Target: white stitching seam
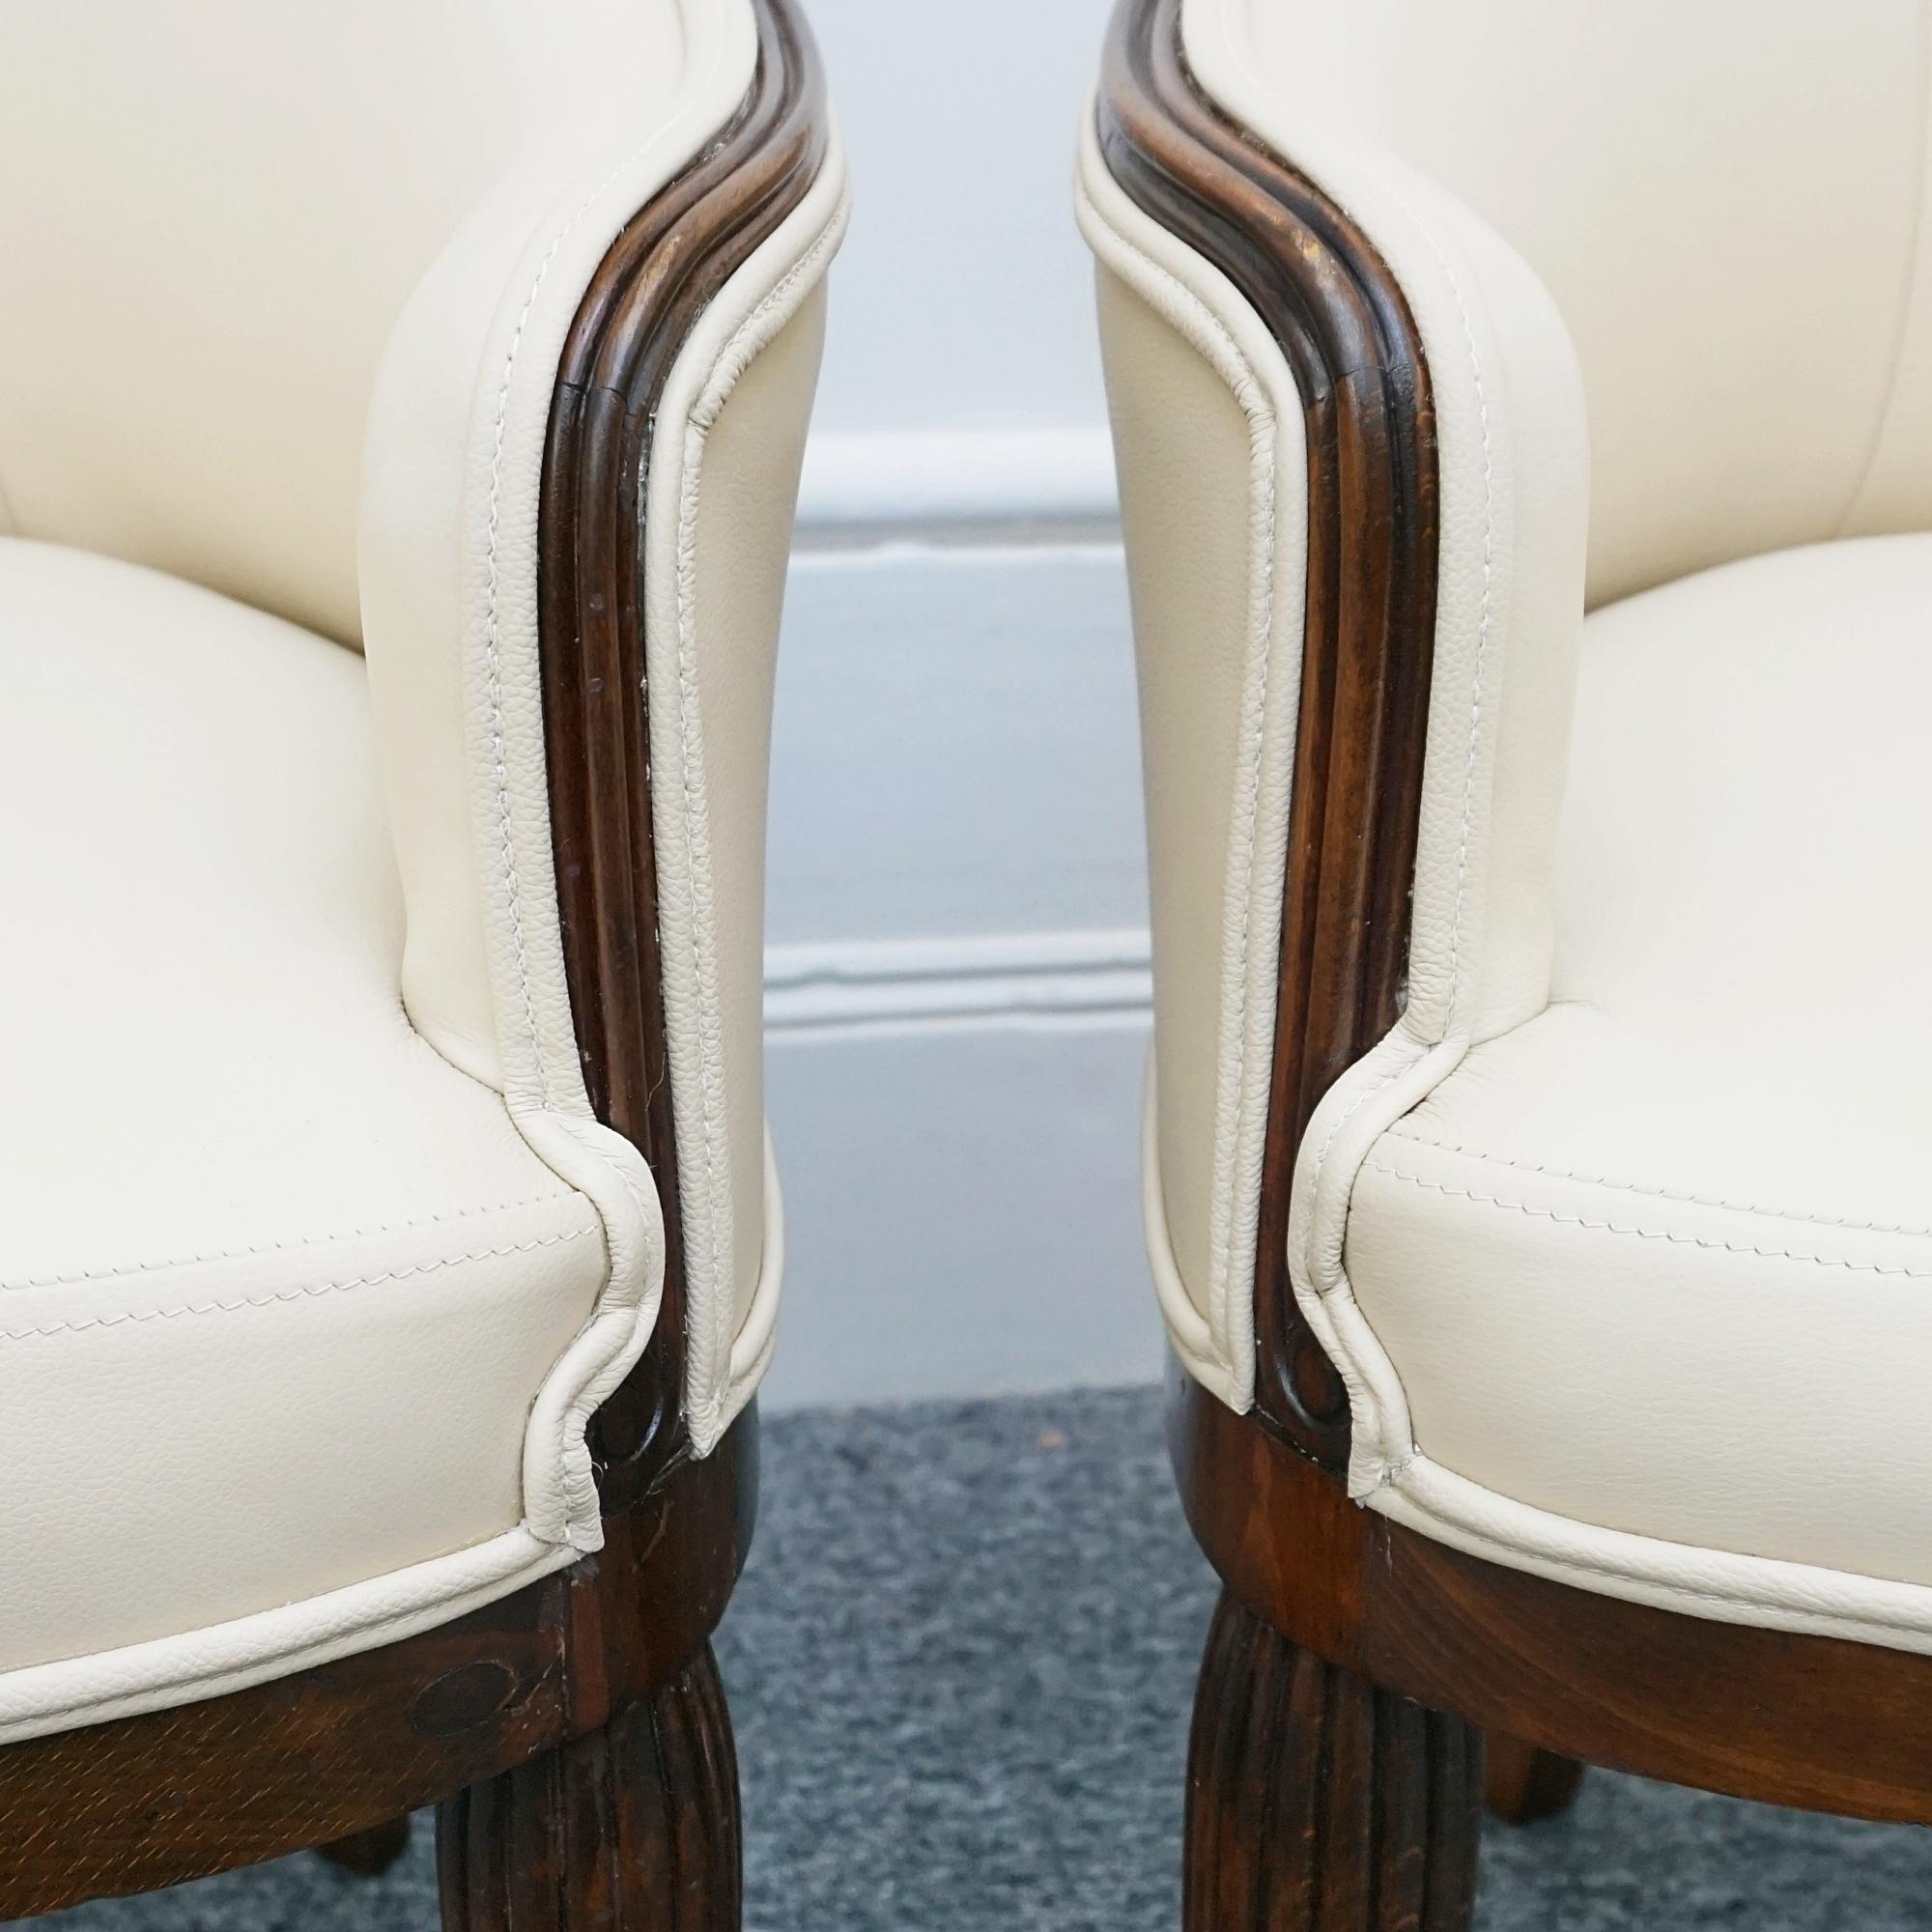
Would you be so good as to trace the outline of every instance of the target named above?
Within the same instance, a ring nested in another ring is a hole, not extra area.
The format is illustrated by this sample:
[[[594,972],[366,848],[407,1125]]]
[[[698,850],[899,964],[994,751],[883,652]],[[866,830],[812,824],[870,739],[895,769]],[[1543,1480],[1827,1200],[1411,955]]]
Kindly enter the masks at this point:
[[[520,910],[520,891],[509,800],[497,608],[497,550],[502,455],[512,373],[528,317],[549,268],[568,233],[590,204],[588,199],[554,239],[539,266],[513,330],[498,387],[494,432],[486,544],[486,605],[484,639],[492,736],[492,766],[504,886],[526,1027],[536,1063],[542,1108],[548,1112],[553,1106],[546,1063],[540,1044]]]
[[[702,459],[710,432],[762,343],[733,368],[743,347],[838,242],[845,205],[841,196],[816,239],[740,323],[715,355],[687,426],[680,481],[676,583],[679,757],[685,838],[693,901],[688,949],[697,998],[697,1095],[701,1112],[706,1210],[706,1250],[715,1296],[725,1307],[723,1196],[728,1193],[728,1176],[724,1174],[725,1127],[709,826],[696,670],[696,538]],[[701,1392],[706,1410],[718,1408],[729,1390],[715,1387]],[[729,1337],[724,1335],[724,1381],[728,1383]],[[730,372],[720,388],[720,372]],[[712,1336],[715,1352],[722,1337]]]
[[[1486,1548],[1506,1553],[1504,1559],[1517,1567],[1524,1554],[1535,1556],[1554,1569],[1621,1581],[1639,1583],[1666,1594],[1672,1599],[1740,1607],[1754,1611],[1753,1622],[1760,1621],[1769,1599],[1764,1595],[1701,1587],[1668,1581],[1656,1574],[1574,1554],[1547,1553],[1473,1527],[1467,1520],[1421,1500],[1411,1489],[1402,1492],[1406,1507],[1433,1521],[1481,1543]],[[1924,1622],[1907,1617],[1896,1618],[1830,1609],[1808,1612],[1835,1625],[1885,1631],[1923,1632]],[[1404,1462],[1403,1469],[1419,1461],[1441,1469],[1417,1450]],[[1831,1572],[1856,1581],[1867,1580],[1850,1572]],[[1557,1519],[1568,1526],[1596,1528],[1600,1525],[1575,1524],[1572,1519]],[[1664,1541],[1639,1535],[1635,1539],[1649,1545]],[[1747,1558],[1755,1561],[1776,1561],[1776,1559]],[[1736,1552],[1719,1551],[1725,1556]]]
[[[1255,688],[1244,696],[1247,774],[1243,788],[1242,857],[1239,875],[1228,884],[1239,895],[1241,914],[1234,989],[1235,1065],[1233,1086],[1236,1108],[1227,1174],[1221,1189],[1229,1223],[1223,1246],[1224,1299],[1231,1294],[1237,1191],[1250,1133],[1251,1109],[1244,1104],[1247,1087],[1255,858],[1259,841],[1261,779],[1266,741],[1266,715],[1274,626],[1275,554],[1278,540],[1277,504],[1272,444],[1276,431],[1271,411],[1266,412],[1266,433],[1244,395],[1235,397],[1249,419],[1251,456],[1264,455],[1257,483],[1259,530],[1254,539],[1260,549],[1256,611],[1250,621],[1250,637],[1259,639],[1258,665],[1251,672]],[[1221,332],[1251,388],[1261,386],[1225,328]]]
[[[1472,675],[1472,705],[1464,770],[1456,891],[1452,913],[1449,969],[1450,992],[1443,1032],[1453,1032],[1460,994],[1460,949],[1472,822],[1474,781],[1479,743],[1487,656],[1492,633],[1494,568],[1494,488],[1492,448],[1488,400],[1470,315],[1460,282],[1434,236],[1398,190],[1378,174],[1374,178],[1420,234],[1448,282],[1462,323],[1478,410],[1483,462],[1484,502],[1483,579],[1477,643]]]
[[[1477,405],[1483,459],[1484,503],[1483,578],[1476,650],[1472,669],[1470,728],[1464,765],[1456,891],[1452,908],[1448,1001],[1441,1031],[1443,1039],[1453,1037],[1461,999],[1461,931],[1465,903],[1476,765],[1480,737],[1484,684],[1493,613],[1494,540],[1494,473],[1489,409],[1471,316],[1459,281],[1435,240],[1402,194],[1373,169],[1368,171],[1424,240],[1448,283],[1461,319]],[[1326,1159],[1339,1132],[1358,1108],[1417,1062],[1412,1058],[1390,1070],[1354,1098],[1327,1133],[1309,1172],[1309,1190],[1319,1189]],[[1349,1197],[1343,1206],[1344,1244],[1338,1251],[1338,1281],[1325,1290],[1316,1284],[1315,1293],[1324,1301],[1338,1285],[1353,1300],[1345,1266],[1339,1259],[1346,1251],[1346,1228],[1359,1167],[1349,1181]],[[1396,1483],[1419,1453],[1411,1439],[1407,1454],[1393,1456],[1379,1473],[1373,1488],[1383,1489]],[[1344,1365],[1350,1378],[1360,1378],[1360,1367],[1352,1359]]]
[[[1435,241],[1401,194],[1377,175],[1378,182],[1424,238],[1449,284],[1463,324],[1478,408],[1484,471],[1484,526],[1483,585],[1472,681],[1471,718],[1464,769],[1456,893],[1452,910],[1449,970],[1450,991],[1443,1035],[1453,1031],[1460,995],[1461,930],[1466,896],[1467,866],[1473,811],[1473,789],[1481,724],[1484,682],[1492,626],[1494,563],[1494,504],[1493,467],[1489,412],[1472,323],[1460,284]],[[1326,1133],[1308,1173],[1310,1189],[1318,1187],[1333,1142],[1355,1110],[1407,1069],[1398,1065],[1357,1095]]]
[[[83,1285],[186,1267],[259,1257],[309,1247],[324,1246],[516,1211],[569,1200],[576,1190],[561,1189],[527,1199],[338,1232],[230,1249],[129,1264],[71,1274],[43,1276],[0,1282],[0,1293]]]
[[[0,1331],[0,1340],[22,1341],[124,1325],[128,1323],[268,1307],[421,1276],[465,1264],[523,1254],[603,1234],[601,1223],[524,1242],[477,1250],[343,1281],[300,1286],[266,1294],[150,1310],[138,1310]]]
[[[535,1015],[520,910],[520,888],[509,805],[501,687],[497,597],[497,549],[502,457],[511,382],[529,315],[557,253],[573,230],[614,182],[664,135],[658,128],[612,165],[561,226],[540,261],[518,316],[499,379],[496,410],[488,504],[484,639],[492,726],[493,770],[504,882],[525,1019],[536,1062],[543,1111],[555,1111]],[[636,1189],[611,1157],[599,1152],[636,1200]],[[722,59],[722,50],[714,55],[712,73]]]
[[[1361,1106],[1416,1064],[1412,1059],[1394,1066],[1371,1085],[1359,1092],[1330,1127],[1316,1154],[1311,1170],[1310,1180],[1311,1189],[1317,1184],[1333,1144],[1350,1120]]]
[[[1471,317],[1458,278],[1432,233],[1398,189],[1371,166],[1362,169],[1399,208],[1435,257],[1450,288],[1462,322],[1478,409],[1484,463],[1484,574],[1477,646],[1473,669],[1470,739],[1465,767],[1457,888],[1452,913],[1449,1009],[1444,1033],[1452,1031],[1459,987],[1460,938],[1472,814],[1474,770],[1477,750],[1487,650],[1491,632],[1494,554],[1494,502],[1492,456],[1488,403]],[[1224,5],[1217,15],[1217,26],[1231,61],[1242,58],[1232,25],[1229,7]],[[1321,1161],[1335,1135],[1332,1129],[1311,1173],[1311,1186],[1319,1177]]]
[[[1275,554],[1278,543],[1278,498],[1273,459],[1274,416],[1262,384],[1230,330],[1202,299],[1153,259],[1102,212],[1089,196],[1085,203],[1095,218],[1221,347],[1241,374],[1244,386],[1229,385],[1249,423],[1251,458],[1264,441],[1256,417],[1265,417],[1268,427],[1259,488],[1263,560],[1253,627],[1262,641],[1260,670],[1244,728],[1252,743],[1245,792],[1244,874],[1252,880],[1260,819],[1260,778],[1265,745],[1265,715],[1274,623]],[[1240,933],[1236,951],[1233,1024],[1235,1050],[1233,1089],[1238,1098],[1226,1177],[1217,1177],[1216,1194],[1230,1222],[1220,1260],[1223,1302],[1231,1293],[1233,1233],[1246,1121],[1238,1100],[1247,1079],[1252,891],[1242,890]],[[1224,1320],[1208,1327],[1230,1374],[1234,1366]],[[1250,394],[1262,398],[1258,406],[1250,405]]]
[[[1644,1228],[1634,1224],[1593,1220],[1474,1190],[1455,1187],[1371,1159],[1364,1164],[1375,1171],[1452,1198],[1493,1207],[1561,1225],[1598,1232],[1609,1232],[1715,1251],[1771,1259],[1783,1259],[1858,1273],[1932,1280],[1932,1268],[1865,1263],[1756,1244],[1713,1239],[1674,1231]]]
[[[1656,1185],[1575,1172],[1544,1164],[1517,1160],[1413,1131],[1406,1131],[1399,1124],[1387,1130],[1387,1139],[1404,1141],[1494,1166],[1684,1205],[1861,1233],[1932,1239],[1932,1228],[1836,1217],[1763,1204],[1736,1202]]]
[[[508,790],[501,674],[497,556],[502,458],[510,389],[527,321],[542,286],[565,240],[605,192],[664,135],[659,128],[612,165],[557,231],[537,268],[518,316],[499,377],[493,436],[486,548],[486,608],[483,639],[491,718],[493,771],[505,899],[510,921],[519,986],[529,1045],[536,1064],[541,1112],[560,1119],[536,1021],[521,912],[520,890]],[[639,1212],[648,1217],[650,1205],[635,1179],[606,1149],[566,1122],[574,1141],[594,1154],[614,1177]],[[594,1377],[571,1406],[565,1423],[566,1433],[586,1426]],[[707,87],[723,59],[722,42],[702,86]],[[608,1262],[605,1292],[611,1285]]]

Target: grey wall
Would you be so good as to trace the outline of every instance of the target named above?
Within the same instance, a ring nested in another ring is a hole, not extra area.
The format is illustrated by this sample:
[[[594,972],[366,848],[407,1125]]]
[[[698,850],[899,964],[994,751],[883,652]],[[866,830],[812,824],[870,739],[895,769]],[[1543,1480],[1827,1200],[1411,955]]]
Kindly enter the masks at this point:
[[[854,227],[833,276],[831,329],[787,604],[774,748],[767,978],[769,1103],[786,1194],[789,1264],[780,1349],[766,1390],[773,1406],[1146,1380],[1159,1372],[1159,1329],[1141,1254],[1136,1181],[1139,1093],[1150,1021],[1132,666],[1086,252],[1069,213],[1073,130],[1095,67],[1106,0],[983,0],[970,11],[886,0],[818,0],[810,7],[853,163]]]

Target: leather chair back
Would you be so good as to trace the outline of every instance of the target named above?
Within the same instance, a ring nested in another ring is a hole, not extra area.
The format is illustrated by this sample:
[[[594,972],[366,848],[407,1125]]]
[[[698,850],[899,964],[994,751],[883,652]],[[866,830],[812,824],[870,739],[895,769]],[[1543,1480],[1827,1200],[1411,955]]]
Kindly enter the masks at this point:
[[[1932,526],[1932,186],[1927,185],[1932,13],[1921,1],[1626,0],[1602,8],[1506,0],[1431,7],[1395,0],[1247,0],[1250,31],[1276,90],[1326,123],[1343,122],[1460,195],[1528,260],[1555,298],[1583,364],[1593,443],[1589,597],[1594,604],[1744,554],[1805,542]],[[1190,3],[1188,35],[1221,28],[1221,2]]]
[[[680,14],[674,0],[333,0],[323,8],[231,0],[21,0],[0,15],[0,530],[116,554],[213,586],[352,642],[359,636],[355,531],[364,419],[384,344],[411,291],[463,219],[516,161],[620,100],[640,123],[673,71]]]

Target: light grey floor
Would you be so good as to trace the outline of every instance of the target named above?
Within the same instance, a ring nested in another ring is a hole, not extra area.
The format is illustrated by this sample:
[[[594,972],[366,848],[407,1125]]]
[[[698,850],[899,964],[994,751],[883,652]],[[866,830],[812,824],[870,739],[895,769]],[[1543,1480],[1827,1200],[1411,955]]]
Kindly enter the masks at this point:
[[[1150,1390],[860,1412],[797,1414],[768,1423],[758,1544],[718,1646],[737,1719],[748,1831],[749,1927],[761,1932],[1170,1932],[1178,1925],[1179,1799],[1193,1666],[1213,1596],[1210,1577],[1181,1524],[1159,1444],[1159,1399]],[[1737,1925],[1757,1932],[1894,1932],[1932,1925],[1932,1839],[1918,1832],[1817,1820],[1593,1773],[1569,1818],[1524,1832],[1490,1832],[1479,1921],[1482,1932],[1668,1932]],[[427,1818],[406,1862],[383,1881],[352,1881],[307,1856],[141,1900],[87,1906],[53,1921],[75,1932],[426,1932],[436,1922]]]

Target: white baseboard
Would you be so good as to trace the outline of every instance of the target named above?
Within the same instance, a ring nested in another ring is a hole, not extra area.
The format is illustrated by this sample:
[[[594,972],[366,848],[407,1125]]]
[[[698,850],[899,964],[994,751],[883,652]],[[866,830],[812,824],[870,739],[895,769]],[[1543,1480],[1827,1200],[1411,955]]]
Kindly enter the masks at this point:
[[[902,538],[928,532],[948,536],[1036,526],[1059,542],[1079,530],[1113,534],[1119,520],[1112,440],[1103,423],[986,430],[944,428],[875,433],[849,432],[815,435],[808,444],[798,512],[799,539],[810,548],[853,541],[855,533],[880,532]]]
[[[767,953],[765,1011],[768,1039],[840,1031],[994,1025],[1009,1028],[1147,1022],[1151,997],[1149,934],[1143,930],[1042,932],[774,946]]]

